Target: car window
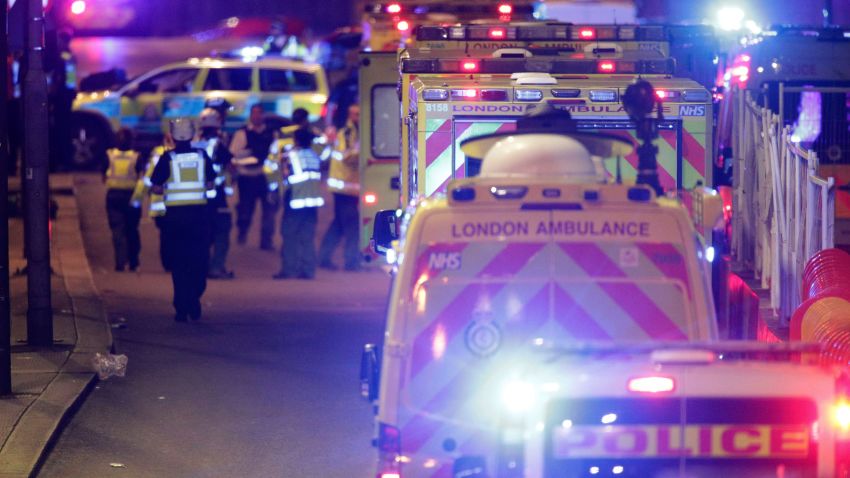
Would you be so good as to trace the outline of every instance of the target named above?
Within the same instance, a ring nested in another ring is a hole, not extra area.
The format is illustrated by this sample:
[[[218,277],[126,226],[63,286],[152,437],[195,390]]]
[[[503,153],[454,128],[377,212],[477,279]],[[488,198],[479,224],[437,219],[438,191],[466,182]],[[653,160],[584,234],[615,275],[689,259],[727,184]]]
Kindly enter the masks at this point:
[[[286,69],[260,69],[260,87],[262,91],[278,92],[295,91],[315,91],[317,87],[317,83],[315,75],[311,72],[290,70]]]
[[[210,68],[203,90],[251,91],[251,78],[252,68]]]
[[[145,93],[183,93],[192,91],[195,79],[199,71],[197,68],[182,68],[163,72],[146,79],[139,84],[138,91]]]

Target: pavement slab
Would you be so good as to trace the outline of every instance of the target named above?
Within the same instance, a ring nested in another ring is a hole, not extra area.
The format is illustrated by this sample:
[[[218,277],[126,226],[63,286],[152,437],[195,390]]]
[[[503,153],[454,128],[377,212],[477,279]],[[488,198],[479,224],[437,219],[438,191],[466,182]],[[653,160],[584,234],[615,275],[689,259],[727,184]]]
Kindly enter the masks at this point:
[[[21,478],[34,476],[45,457],[50,445],[96,380],[91,364],[93,353],[110,351],[112,341],[103,304],[93,282],[81,238],[79,219],[71,175],[52,175],[51,180],[51,195],[59,204],[58,218],[53,222],[51,245],[51,298],[53,309],[54,347],[31,347],[26,344],[26,276],[23,272],[26,264],[23,254],[23,225],[20,218],[10,219],[10,269],[18,272],[11,278],[12,300],[12,396],[0,397],[0,478]],[[10,190],[15,191],[19,187],[14,180],[10,182]]]

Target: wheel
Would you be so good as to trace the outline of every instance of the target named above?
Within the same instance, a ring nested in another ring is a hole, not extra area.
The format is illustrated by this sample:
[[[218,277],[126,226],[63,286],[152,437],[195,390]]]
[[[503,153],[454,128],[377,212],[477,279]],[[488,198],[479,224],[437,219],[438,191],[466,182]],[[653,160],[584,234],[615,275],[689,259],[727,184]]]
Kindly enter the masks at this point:
[[[96,118],[77,114],[72,122],[71,140],[73,148],[70,167],[74,170],[92,170],[104,163],[111,137],[111,133],[103,123]]]

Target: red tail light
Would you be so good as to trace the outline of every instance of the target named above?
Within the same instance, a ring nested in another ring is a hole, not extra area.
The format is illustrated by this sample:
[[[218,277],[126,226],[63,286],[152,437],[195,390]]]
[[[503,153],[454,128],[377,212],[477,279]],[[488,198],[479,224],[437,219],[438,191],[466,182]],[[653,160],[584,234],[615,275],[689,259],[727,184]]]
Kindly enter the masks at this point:
[[[392,472],[388,473],[380,473],[377,478],[399,478],[401,477],[400,473],[395,472]]]
[[[364,203],[368,205],[373,205],[377,203],[377,195],[373,193],[365,193],[363,197]]]
[[[393,4],[389,4],[386,8],[387,13],[393,14],[397,14],[401,12],[402,8],[400,4],[394,3]]]
[[[508,15],[512,14],[512,5],[508,4],[500,4],[498,7],[498,12],[502,15]]]
[[[466,61],[463,61],[461,66],[463,71],[466,72],[477,72],[479,68],[479,63],[476,61],[468,60],[464,60]]]
[[[611,61],[600,61],[598,64],[598,71],[601,73],[612,73],[616,72],[616,66],[615,62]]]
[[[579,31],[579,35],[580,39],[587,40],[591,40],[596,38],[596,33],[595,29],[591,28],[581,28]]]
[[[488,33],[490,38],[499,39],[504,39],[506,36],[506,30],[503,28],[491,28]]]
[[[644,377],[638,377],[630,379],[627,387],[630,392],[639,393],[655,394],[672,392],[675,387],[675,383],[674,378],[662,376],[648,376]]]
[[[400,20],[396,25],[397,29],[400,31],[408,31],[410,27],[410,23],[404,20]]]

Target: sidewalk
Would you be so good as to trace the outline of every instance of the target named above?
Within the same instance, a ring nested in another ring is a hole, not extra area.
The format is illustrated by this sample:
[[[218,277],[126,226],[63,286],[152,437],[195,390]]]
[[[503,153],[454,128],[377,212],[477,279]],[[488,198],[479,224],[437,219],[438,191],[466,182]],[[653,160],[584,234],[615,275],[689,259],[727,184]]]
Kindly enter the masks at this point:
[[[76,201],[72,194],[73,179],[70,174],[51,176],[51,191],[59,206],[58,217],[52,228],[51,264],[54,274],[52,280],[52,302],[54,314],[54,347],[47,349],[34,349],[26,346],[26,275],[15,275],[11,278],[12,302],[12,396],[0,398],[0,478],[35,476],[50,444],[60,434],[62,425],[72,414],[96,380],[90,364],[93,353],[109,351],[112,339],[105,310],[93,282],[83,244]],[[23,243],[23,224],[21,218],[11,218],[10,223],[10,268],[13,273],[27,265],[22,257]],[[14,180],[10,185],[10,191],[18,190]]]

